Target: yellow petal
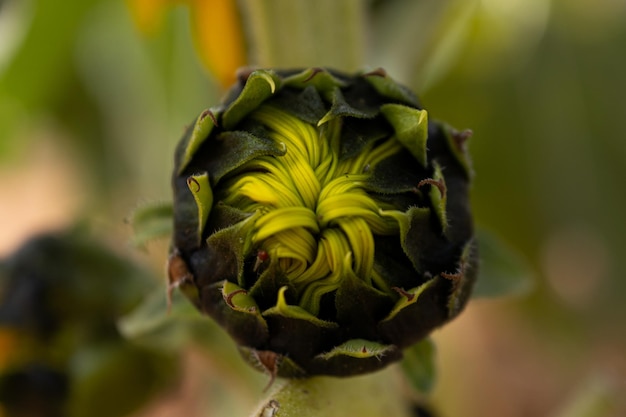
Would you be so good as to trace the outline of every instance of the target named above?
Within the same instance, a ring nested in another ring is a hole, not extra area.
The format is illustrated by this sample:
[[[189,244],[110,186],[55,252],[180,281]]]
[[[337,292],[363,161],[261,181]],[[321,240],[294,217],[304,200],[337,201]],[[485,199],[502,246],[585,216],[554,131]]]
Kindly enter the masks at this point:
[[[142,34],[147,36],[156,34],[161,27],[166,9],[171,1],[169,0],[126,0],[127,7],[129,8],[133,21]]]
[[[203,64],[216,78],[223,87],[228,87],[234,82],[236,69],[246,64],[242,27],[235,0],[190,0],[192,26],[197,50]]]
[[[14,354],[17,348],[17,339],[16,335],[14,331],[8,328],[0,327],[0,372],[5,369],[9,365]],[[0,416],[2,416],[1,412]]]

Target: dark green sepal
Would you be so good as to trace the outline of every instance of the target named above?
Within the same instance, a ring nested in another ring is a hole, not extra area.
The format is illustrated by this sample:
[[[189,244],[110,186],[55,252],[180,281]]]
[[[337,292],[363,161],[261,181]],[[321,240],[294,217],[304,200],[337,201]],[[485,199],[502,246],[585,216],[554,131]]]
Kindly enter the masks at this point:
[[[287,356],[270,351],[256,349],[245,346],[239,346],[240,353],[245,360],[258,370],[269,374],[271,378],[270,383],[277,376],[285,378],[302,378],[307,376],[307,372],[294,361]]]
[[[174,176],[173,181],[174,201],[173,199],[174,217],[174,237],[173,235],[174,246],[184,253],[197,249],[201,243],[199,240],[197,231],[200,229],[198,211],[198,207],[193,195],[189,189],[186,176]]]
[[[389,288],[397,287],[404,288],[410,288],[423,282],[422,276],[416,271],[411,261],[407,257],[397,236],[375,236],[375,247],[376,249],[374,263],[374,269],[383,277]]]
[[[449,278],[453,280],[452,290],[449,297],[447,305],[450,318],[454,317],[460,313],[469,299],[478,274],[478,246],[475,239],[473,239],[465,245],[456,271],[449,275]]]
[[[223,261],[231,265],[229,274],[223,278],[236,282],[241,286],[245,286],[244,277],[244,260],[250,249],[247,245],[250,241],[249,235],[254,231],[250,226],[261,213],[257,212],[234,224],[226,228],[216,231],[210,235],[206,242],[209,251],[222,257]]]
[[[402,296],[392,311],[378,326],[379,331],[384,340],[403,348],[407,347],[427,336],[432,330],[446,322],[449,317],[447,306],[447,300],[451,285],[450,281],[438,275],[416,288],[408,290],[398,289]]]
[[[192,195],[193,195],[197,210],[197,228],[196,232],[197,236],[196,242],[199,247],[201,242],[204,229],[213,205],[213,195],[209,180],[208,174],[206,172],[199,174],[194,174],[187,178],[187,185]]]
[[[209,220],[207,224],[207,228],[210,233],[230,227],[249,218],[251,214],[223,203],[224,202],[218,201],[214,205]]]
[[[471,136],[471,131],[459,131],[442,122],[441,126],[450,152],[461,167],[462,167],[467,179],[471,180],[473,173],[472,165],[467,148],[466,142]]]
[[[386,345],[362,339],[353,339],[345,342],[324,353],[318,355],[314,358],[313,363],[317,373],[328,375],[346,376],[362,374],[378,370],[398,360],[402,357],[402,352],[397,346],[391,345]]]
[[[341,284],[335,295],[335,306],[337,313],[337,322],[341,327],[345,337],[351,338],[355,337],[371,339],[376,339],[376,325],[387,313],[393,305],[393,300],[392,296],[374,288],[358,278],[350,268],[347,268]]]
[[[288,288],[284,295],[289,299],[296,294],[295,289],[291,288],[289,280],[280,269],[277,258],[271,258],[265,262],[269,264],[263,267],[263,271],[253,272],[247,275],[257,276],[256,281],[245,283],[249,289],[250,295],[255,298],[263,310],[270,308],[277,304],[279,291],[284,287]]]
[[[390,103],[381,105],[380,110],[390,124],[392,125],[395,132],[395,137],[414,157],[423,167],[427,166],[428,119],[426,111],[403,105]]]
[[[273,308],[264,312],[263,315],[268,324],[270,334],[268,342],[264,347],[277,353],[287,355],[311,374],[315,374],[319,372],[311,372],[310,363],[312,358],[319,353],[327,349],[339,340],[339,330],[335,323],[319,320],[311,320],[312,315],[298,317],[287,312],[286,314],[278,309]],[[300,309],[301,314],[307,310]]]
[[[357,107],[345,99],[341,89],[337,87],[331,91],[331,96],[332,104],[330,110],[326,113],[322,119],[318,121],[317,125],[320,126],[329,121],[337,118],[350,117],[361,119],[373,119],[378,113],[378,108],[369,108],[362,106]]]
[[[445,208],[445,215],[447,223],[452,226],[442,230],[447,242],[453,243],[456,247],[456,256],[460,256],[463,245],[473,237],[473,224],[469,201],[470,184],[467,171],[457,160],[449,149],[447,139],[443,128],[440,124],[429,123],[429,151],[436,156],[435,161],[441,168],[442,178],[445,184],[446,197]],[[432,172],[429,177],[433,176]]]
[[[257,134],[253,134],[245,131],[229,131],[219,133],[211,143],[208,152],[212,156],[206,159],[206,163],[205,168],[209,173],[213,185],[220,181],[222,177],[233,171],[245,163],[255,158],[268,155],[275,156],[280,156],[285,154],[286,150],[273,142],[271,139],[262,137]]]
[[[421,187],[426,184],[430,189],[428,195],[433,212],[437,218],[443,233],[445,234],[448,226],[447,209],[447,189],[445,180],[441,166],[437,161],[433,161],[433,173],[432,178],[425,179],[419,182],[417,187]]]
[[[221,281],[205,287],[201,289],[202,308],[204,312],[212,317],[223,326],[228,333],[239,343],[246,346],[256,346],[263,345],[267,341],[269,336],[268,325],[260,313],[253,299],[242,289],[234,284],[227,281]]]
[[[272,105],[277,106],[303,121],[312,125],[317,125],[318,121],[326,114],[327,108],[322,99],[318,91],[312,86],[308,86],[302,90],[298,90],[285,88],[272,101]]]
[[[374,142],[387,137],[390,135],[389,129],[380,118],[368,119],[359,119],[347,118],[342,120],[341,135],[340,160],[344,160],[356,156],[368,145]]]
[[[289,354],[294,361],[307,369],[307,362],[318,352],[323,348],[325,342],[336,340],[338,329],[337,323],[321,320],[299,306],[288,304],[285,296],[289,287],[285,286],[279,289],[276,304],[262,313],[269,326],[270,336],[266,347],[270,350],[282,354]]]
[[[416,272],[424,272],[422,262],[424,245],[428,243],[428,238],[431,233],[430,229],[431,217],[431,210],[426,207],[411,207],[405,212],[401,212],[392,210],[388,211],[381,211],[381,215],[392,217],[398,221],[400,232],[400,241],[404,252],[411,261]]]
[[[254,298],[250,296],[246,290],[229,281],[222,281],[222,295],[228,306],[232,308],[233,310],[257,315],[260,317],[259,308]]]
[[[324,328],[334,328],[338,327],[337,323],[321,320],[300,306],[288,304],[285,297],[285,293],[288,289],[288,286],[284,286],[279,289],[277,301],[275,306],[268,309],[263,312],[263,315],[267,317],[279,316],[299,320],[307,321],[317,326]]]
[[[277,91],[281,85],[281,79],[272,70],[259,70],[251,73],[248,77],[241,93],[228,107],[223,114],[221,121],[223,129],[228,130],[232,129],[245,117],[257,108]]]
[[[388,76],[384,70],[379,69],[371,72],[365,73],[361,76],[381,95],[396,102],[397,102],[418,108],[420,107],[418,99],[410,90],[394,81],[391,77]]]
[[[331,102],[332,100],[332,93],[337,87],[341,88],[346,86],[347,84],[326,70],[321,68],[310,68],[296,74],[287,77],[282,81],[285,86],[301,89],[311,86],[317,90],[326,101]]]
[[[213,129],[217,124],[217,119],[221,114],[221,109],[216,108],[212,108],[203,111],[196,120],[192,128],[188,129],[186,134],[182,141],[178,144],[175,160],[175,171],[180,175],[192,159],[197,151],[205,140],[209,137]]]
[[[417,187],[418,182],[428,175],[428,171],[417,164],[411,156],[405,153],[401,153],[392,156],[380,162],[374,169],[371,176],[365,182],[364,188],[375,193],[383,194],[414,193],[421,201],[422,193]]]

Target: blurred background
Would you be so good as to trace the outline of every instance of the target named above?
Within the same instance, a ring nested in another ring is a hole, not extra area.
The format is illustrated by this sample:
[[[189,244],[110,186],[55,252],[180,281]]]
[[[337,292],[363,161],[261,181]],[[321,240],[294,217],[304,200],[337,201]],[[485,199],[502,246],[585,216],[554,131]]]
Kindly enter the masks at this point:
[[[436,333],[438,377],[429,401],[440,416],[626,416],[626,357],[626,280],[620,266],[626,255],[626,191],[626,80],[626,0],[319,0],[241,0],[0,0],[0,259],[9,257],[34,234],[82,227],[90,238],[117,259],[148,275],[159,296],[148,297],[125,327],[177,357],[162,392],[134,410],[134,416],[197,415],[246,415],[260,397],[265,379],[233,358],[230,363],[215,359],[229,356],[230,342],[206,320],[192,319],[183,306],[163,320],[167,239],[154,239],[137,249],[130,221],[136,208],[169,203],[173,149],[183,130],[202,110],[218,103],[238,66],[329,66],[348,71],[384,67],[391,76],[415,90],[432,117],[475,132],[470,142],[475,174],[472,200],[477,226],[495,236],[527,263],[532,276],[500,297],[477,297],[457,320]],[[178,314],[188,318],[184,336],[174,325]],[[0,330],[0,372],[7,345]]]

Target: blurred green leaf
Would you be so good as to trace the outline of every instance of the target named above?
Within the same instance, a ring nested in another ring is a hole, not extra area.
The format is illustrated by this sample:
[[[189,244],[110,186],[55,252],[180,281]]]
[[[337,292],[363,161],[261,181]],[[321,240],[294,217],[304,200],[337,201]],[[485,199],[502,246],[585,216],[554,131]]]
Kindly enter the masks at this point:
[[[70,364],[70,373],[72,380],[67,414],[71,417],[101,417],[124,416],[136,410],[156,393],[175,380],[177,373],[177,356],[158,350],[125,343],[112,342],[85,346],[74,355]]]
[[[16,123],[23,120],[24,116],[21,112],[36,109],[42,109],[49,104],[55,95],[66,88],[73,60],[73,50],[84,20],[94,6],[103,0],[68,0],[61,2],[50,0],[32,1],[30,13],[23,13],[22,24],[29,26],[26,35],[4,70],[0,72],[0,146],[9,139]]]
[[[616,416],[618,395],[624,396],[620,394],[616,383],[605,375],[597,375],[584,382],[574,395],[554,416],[557,417],[609,417]]]
[[[143,346],[158,346],[161,350],[172,351],[178,351],[193,344],[200,346],[208,353],[220,357],[222,361],[236,367],[240,367],[243,362],[240,357],[234,343],[226,333],[211,319],[207,316],[202,315],[180,290],[174,289],[169,296],[165,287],[159,286],[134,310],[118,321],[118,329],[124,337]]]
[[[190,341],[193,333],[193,324],[200,322],[200,326],[205,326],[208,332],[213,327],[211,320],[201,315],[197,310],[184,296],[180,291],[174,290],[171,294],[171,304],[168,305],[168,296],[166,288],[160,286],[146,297],[142,303],[133,311],[118,321],[118,327],[123,336],[131,340],[139,341],[145,345],[159,346],[164,349],[171,350],[176,350],[181,348]]]
[[[530,266],[522,257],[495,235],[478,229],[477,234],[480,261],[479,276],[473,292],[473,297],[494,297],[512,295],[520,296],[527,293],[533,288],[534,275]]]
[[[401,363],[401,367],[409,382],[413,388],[422,393],[429,393],[434,385],[436,377],[435,357],[436,351],[435,346],[431,339],[426,338],[415,345],[407,349],[403,353],[404,357]]]
[[[462,49],[468,43],[472,20],[475,16],[478,5],[478,1],[458,0],[450,2],[445,12],[441,17],[433,33],[429,38],[430,42],[426,46],[422,59],[418,62],[419,86],[420,91],[426,90],[446,76],[456,62],[460,59]]]
[[[72,53],[82,22],[93,6],[102,0],[68,0],[61,3],[53,0],[38,0],[33,2],[33,13],[32,20],[23,23],[29,24],[28,33],[8,66],[0,78],[0,93],[20,98],[29,104],[37,103],[52,91],[61,88],[59,81],[66,73],[68,67],[72,65]]]
[[[267,376],[255,370],[243,360],[235,343],[224,330],[208,317],[201,314],[180,290],[174,290],[171,294],[171,304],[168,304],[166,288],[160,287],[147,297],[141,305],[118,322],[120,333],[132,342],[141,346],[152,347],[165,351],[177,353],[192,346],[198,348],[214,362],[220,373],[208,377],[218,384],[234,385],[220,396],[220,400],[211,405],[212,412],[217,407],[230,407],[226,403],[232,400],[232,396],[241,398],[252,395],[256,397],[267,382]]]
[[[131,215],[129,221],[133,229],[133,234],[131,241],[133,245],[140,248],[144,248],[147,243],[155,239],[166,237],[172,234],[173,226],[173,210],[172,203],[167,202],[160,202],[143,205],[136,209]]]
[[[419,91],[423,91],[447,75],[451,68],[460,59],[460,52],[467,42],[472,20],[475,16],[478,2],[474,0],[452,0],[439,2],[406,0],[377,2],[370,12],[370,17],[374,34],[372,38],[370,54],[372,61],[384,66],[393,77],[405,83],[417,84]]]

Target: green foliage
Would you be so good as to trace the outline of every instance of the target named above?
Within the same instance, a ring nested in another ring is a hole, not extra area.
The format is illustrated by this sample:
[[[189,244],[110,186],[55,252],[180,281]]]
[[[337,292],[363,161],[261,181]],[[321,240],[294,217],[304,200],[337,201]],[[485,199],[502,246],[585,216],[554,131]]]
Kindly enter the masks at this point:
[[[53,0],[41,0],[33,2],[28,6],[8,3],[3,7],[10,8],[14,18],[20,21],[15,27],[26,26],[28,29],[5,68],[0,67],[0,157],[3,149],[9,145],[6,141],[10,139],[17,122],[29,117],[29,112],[41,110],[46,106],[52,106],[57,98],[68,86],[69,76],[72,72],[72,59],[75,45],[83,24],[89,13],[101,0],[67,0],[61,5]]]
[[[131,214],[129,222],[133,229],[132,244],[137,247],[145,249],[147,243],[158,238],[165,238],[171,235],[173,227],[172,221],[173,217],[173,209],[171,203],[153,203],[140,206]]]
[[[180,350],[191,341],[198,337],[210,339],[216,327],[212,321],[200,315],[191,303],[177,290],[172,291],[169,303],[167,291],[163,286],[158,286],[150,294],[146,296],[141,304],[129,314],[123,317],[118,323],[121,333],[127,338],[145,346],[158,346],[165,350],[174,352]]]
[[[436,381],[436,376],[435,355],[436,351],[435,346],[431,339],[425,339],[404,351],[404,356],[401,363],[401,367],[409,382],[412,388],[418,392],[427,394],[432,390]]]
[[[480,273],[473,292],[473,297],[496,297],[513,295],[517,296],[526,294],[533,288],[534,274],[530,266],[515,250],[511,248],[501,239],[483,230],[479,230],[477,234],[480,257]]]
[[[68,415],[72,417],[104,417],[129,415],[139,409],[167,386],[174,381],[178,372],[176,360],[172,354],[164,352],[159,346],[149,347],[136,346],[130,343],[119,340],[93,345],[83,345],[71,359],[70,366],[71,387],[68,404]]]
[[[608,375],[595,375],[584,381],[569,401],[565,402],[561,408],[555,415],[555,417],[601,417],[617,415],[619,398],[622,396],[616,380]]]

